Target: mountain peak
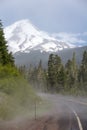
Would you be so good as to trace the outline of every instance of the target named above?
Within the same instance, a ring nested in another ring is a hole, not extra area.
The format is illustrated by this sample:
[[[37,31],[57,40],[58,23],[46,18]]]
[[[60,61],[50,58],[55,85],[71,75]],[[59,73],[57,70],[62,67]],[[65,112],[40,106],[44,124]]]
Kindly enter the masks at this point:
[[[37,28],[29,21],[31,20],[25,19],[18,21],[11,25],[12,26],[19,27],[17,26],[21,27],[19,26],[23,27],[23,26],[26,27],[26,26],[29,27]],[[26,28],[24,28],[24,29],[25,29]]]
[[[8,42],[8,46],[9,50],[13,52],[13,53],[20,52],[28,53],[32,50],[40,50],[41,52],[45,51],[46,52],[56,52],[60,50],[62,50],[66,48],[74,48],[75,46],[75,45],[63,42],[61,42],[57,39],[53,37],[51,37],[48,33],[41,31],[34,26],[30,21],[31,20],[26,19],[18,21],[11,25],[5,28],[5,31],[4,29],[6,39]]]

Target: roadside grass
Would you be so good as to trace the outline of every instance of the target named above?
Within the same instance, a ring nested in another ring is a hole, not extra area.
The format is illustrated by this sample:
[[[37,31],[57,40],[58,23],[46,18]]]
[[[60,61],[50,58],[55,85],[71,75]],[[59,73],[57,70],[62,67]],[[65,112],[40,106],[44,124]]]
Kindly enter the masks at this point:
[[[31,107],[27,107],[27,109],[23,109],[25,110],[21,112],[23,112],[22,115],[24,117],[28,117],[29,120],[29,118],[32,119],[38,118],[47,114],[47,112],[48,114],[52,106],[52,103],[47,102],[49,101],[43,100],[39,99],[41,100],[35,102],[35,100],[32,104]],[[21,114],[20,115],[21,117]]]
[[[16,68],[9,66],[1,66],[0,64],[0,120],[9,120],[14,118],[20,115],[25,114],[25,112],[30,110],[32,105],[34,104],[32,103],[36,101],[35,100],[39,101],[40,99],[35,93],[31,86],[29,84],[21,75]]]
[[[35,91],[33,89],[29,84],[19,73],[17,69],[13,68],[10,67],[10,68],[6,66],[7,67],[1,67],[0,70],[0,120],[10,120],[20,117],[28,116],[30,118],[34,118],[35,114],[35,104],[36,106],[36,113],[38,117],[42,115],[48,111],[49,111],[49,103],[48,105],[47,101],[43,101],[40,97],[36,95]]]

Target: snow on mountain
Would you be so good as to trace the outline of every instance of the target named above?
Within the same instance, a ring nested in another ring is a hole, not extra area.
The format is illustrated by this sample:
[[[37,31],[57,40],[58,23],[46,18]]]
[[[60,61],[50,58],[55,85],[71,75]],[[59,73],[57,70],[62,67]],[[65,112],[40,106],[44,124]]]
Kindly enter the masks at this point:
[[[73,48],[77,46],[74,45],[69,43],[61,42],[57,39],[53,37],[51,37],[48,33],[41,31],[38,29],[33,25],[31,23],[29,20],[22,20],[17,22],[16,22],[10,26],[6,27],[4,30],[5,35],[7,42],[8,40],[8,45],[9,51],[12,51],[13,53],[20,52],[28,53],[32,50],[40,50],[41,52],[45,51],[46,52],[56,52],[60,50],[62,50],[66,48]]]

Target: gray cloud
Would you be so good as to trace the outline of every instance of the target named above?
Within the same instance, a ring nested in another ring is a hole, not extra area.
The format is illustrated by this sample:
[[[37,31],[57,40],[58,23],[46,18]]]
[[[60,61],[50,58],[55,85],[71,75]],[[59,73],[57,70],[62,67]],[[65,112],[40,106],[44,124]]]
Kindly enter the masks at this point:
[[[82,45],[86,45],[86,40],[82,37],[87,34],[85,33],[76,33],[78,34],[74,33],[76,34],[72,33],[68,33],[62,32],[61,33],[57,33],[56,35],[56,33],[52,35],[53,37],[57,38],[61,41],[69,43],[77,44]]]
[[[45,30],[49,32],[86,32],[87,26],[87,8],[85,0],[12,0],[3,0],[2,4],[1,2],[0,5],[0,15],[2,20],[5,21],[5,25],[8,25],[20,19],[24,19],[27,18],[31,20],[34,24],[40,28],[40,29]]]

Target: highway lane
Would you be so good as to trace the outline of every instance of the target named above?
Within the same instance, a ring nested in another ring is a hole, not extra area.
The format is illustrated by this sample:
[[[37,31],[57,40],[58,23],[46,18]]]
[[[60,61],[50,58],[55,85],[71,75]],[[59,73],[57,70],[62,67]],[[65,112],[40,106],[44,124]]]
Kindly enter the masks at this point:
[[[77,118],[77,120],[79,120],[78,123],[81,130],[87,130],[87,103],[85,101],[80,101],[76,99],[76,100],[75,99],[68,99],[67,102],[69,103],[66,105],[71,106],[71,109],[73,109],[73,111]],[[69,104],[69,105],[68,104]]]
[[[59,121],[59,126],[61,123],[61,127],[64,123],[65,127],[66,125],[68,129],[66,130],[87,130],[87,104],[84,100],[82,101],[78,98],[69,97],[56,95],[46,94],[40,94],[41,97],[46,99],[50,101],[51,103],[52,101],[54,111],[56,111],[52,113],[61,113],[57,116],[59,116],[61,121]],[[65,126],[64,121],[65,119],[65,123],[67,119],[68,121]],[[67,129],[65,128],[63,128],[63,130]],[[67,108],[67,112],[66,110]]]

